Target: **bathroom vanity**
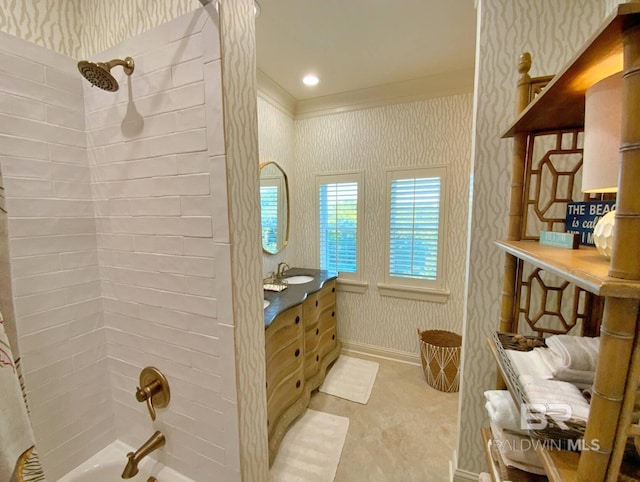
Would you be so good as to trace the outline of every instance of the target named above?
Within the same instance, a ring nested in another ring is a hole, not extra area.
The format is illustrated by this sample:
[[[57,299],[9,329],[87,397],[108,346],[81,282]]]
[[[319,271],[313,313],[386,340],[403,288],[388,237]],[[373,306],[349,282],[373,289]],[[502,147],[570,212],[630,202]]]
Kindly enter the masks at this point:
[[[305,275],[313,277],[312,281],[300,284],[289,284],[286,290],[278,292],[265,291],[264,296],[270,303],[264,312],[265,326],[265,350],[269,451],[270,465],[274,460],[281,442],[288,428],[305,410],[309,403],[311,393],[322,384],[329,366],[339,356],[340,348],[336,331],[336,277],[328,275],[327,271],[293,268],[286,272],[286,277]]]

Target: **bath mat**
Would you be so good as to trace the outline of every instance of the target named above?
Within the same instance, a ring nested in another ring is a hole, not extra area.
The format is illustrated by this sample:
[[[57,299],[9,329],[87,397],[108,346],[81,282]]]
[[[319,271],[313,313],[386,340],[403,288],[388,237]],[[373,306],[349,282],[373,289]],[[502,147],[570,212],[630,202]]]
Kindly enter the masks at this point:
[[[311,410],[307,410],[303,415],[289,430],[283,439],[275,460],[270,470],[269,482],[330,482],[334,480],[349,426],[349,418]]]
[[[364,404],[368,402],[377,373],[379,367],[378,363],[366,360],[341,355],[327,374],[325,379],[319,390],[324,393],[359,403]]]

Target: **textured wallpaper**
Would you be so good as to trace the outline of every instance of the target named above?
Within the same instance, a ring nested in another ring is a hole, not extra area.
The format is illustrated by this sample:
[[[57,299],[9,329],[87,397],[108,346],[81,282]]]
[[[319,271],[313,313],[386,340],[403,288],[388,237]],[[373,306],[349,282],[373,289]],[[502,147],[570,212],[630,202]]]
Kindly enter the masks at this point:
[[[257,104],[258,108],[259,162],[276,161],[287,174],[289,185],[295,185],[297,181],[292,175],[295,164],[294,158],[295,124],[292,118],[259,96]],[[293,251],[290,247],[286,247],[276,255],[263,254],[263,271],[264,275],[276,270],[279,262],[286,261],[289,265],[294,266],[292,257]],[[289,229],[294,239],[290,239],[290,244],[295,244],[296,229]]]
[[[339,335],[342,339],[410,353],[419,353],[416,328],[444,329],[460,333],[462,327],[466,238],[468,211],[468,186],[472,109],[472,95],[466,94],[417,102],[387,106],[296,121],[295,165],[291,175],[292,197],[292,258],[299,266],[318,267],[313,248],[317,243],[313,212],[315,208],[315,174],[363,169],[365,180],[363,275],[369,286],[364,294],[340,292],[338,296]],[[380,296],[376,284],[384,281],[385,249],[385,168],[420,166],[447,164],[449,189],[446,205],[446,270],[451,297],[445,304]]]
[[[221,37],[223,57],[223,74],[224,126],[225,136],[232,264],[231,269],[234,299],[235,340],[240,446],[240,463],[243,482],[265,482],[268,477],[268,456],[264,345],[264,321],[260,233],[258,159],[257,91],[256,86],[254,5],[252,0],[226,0],[223,4],[221,19]]]
[[[80,56],[81,48],[82,22],[80,18],[80,5],[84,0],[0,0],[0,30],[50,49],[62,54],[76,58]],[[109,5],[116,2],[103,2]]]
[[[466,323],[463,338],[463,374],[458,455],[458,465],[461,469],[477,472],[487,469],[479,433],[485,415],[482,400],[482,391],[493,388],[495,381],[495,366],[485,342],[486,337],[497,328],[503,260],[503,255],[493,246],[493,241],[506,236],[512,141],[500,139],[500,134],[514,118],[514,104],[518,57],[524,51],[531,52],[533,59],[532,76],[551,74],[559,70],[596,28],[609,10],[601,0],[541,0],[533,2],[525,0],[481,0],[479,8],[479,69],[476,75],[476,111],[475,154],[473,172],[473,197],[469,278]]]
[[[82,24],[80,34],[80,54],[84,57],[89,57],[119,43],[123,40],[134,36],[202,6],[198,0],[112,0],[108,1],[100,0],[76,0],[80,8],[80,16]]]
[[[202,6],[198,0],[112,0],[108,1],[98,0],[0,0],[0,30],[77,59],[91,56],[136,35]]]

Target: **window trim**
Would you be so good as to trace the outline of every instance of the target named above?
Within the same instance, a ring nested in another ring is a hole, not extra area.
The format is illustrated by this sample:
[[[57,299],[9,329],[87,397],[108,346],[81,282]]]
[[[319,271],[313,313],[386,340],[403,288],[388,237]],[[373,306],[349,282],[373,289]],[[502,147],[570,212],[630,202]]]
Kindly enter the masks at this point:
[[[319,187],[323,184],[356,182],[358,187],[357,212],[356,255],[356,263],[357,271],[352,273],[342,272],[338,273],[338,283],[344,281],[343,287],[345,291],[357,292],[361,292],[358,286],[362,286],[362,293],[368,284],[363,283],[364,278],[363,253],[363,244],[362,239],[364,228],[364,215],[363,211],[365,191],[364,178],[364,170],[354,170],[352,171],[345,171],[315,174],[315,192],[314,196],[315,208],[315,258],[320,266],[320,225],[319,218],[320,212]],[[346,288],[348,286],[352,287],[353,289]]]
[[[384,296],[440,302],[446,302],[450,295],[447,285],[446,272],[446,245],[448,190],[447,165],[432,165],[434,166],[399,168],[386,168],[385,183],[385,192],[386,196],[385,213],[386,217],[385,244],[384,281],[377,284],[380,294]],[[397,179],[426,178],[426,177],[440,177],[440,197],[438,249],[438,262],[436,280],[424,280],[390,276],[390,240],[391,218],[391,182]]]

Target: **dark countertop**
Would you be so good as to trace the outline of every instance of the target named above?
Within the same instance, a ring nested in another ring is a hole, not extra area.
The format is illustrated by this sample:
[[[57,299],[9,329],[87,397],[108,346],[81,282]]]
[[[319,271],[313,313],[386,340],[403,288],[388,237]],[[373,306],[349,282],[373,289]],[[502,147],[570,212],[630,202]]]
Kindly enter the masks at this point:
[[[285,272],[284,277],[303,275],[314,276],[313,280],[307,283],[301,284],[289,284],[285,290],[278,292],[264,290],[264,298],[272,303],[264,310],[264,321],[266,329],[272,323],[276,316],[290,308],[301,303],[307,298],[308,294],[314,293],[322,288],[326,282],[338,276],[322,270],[302,268],[291,268]]]

